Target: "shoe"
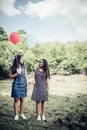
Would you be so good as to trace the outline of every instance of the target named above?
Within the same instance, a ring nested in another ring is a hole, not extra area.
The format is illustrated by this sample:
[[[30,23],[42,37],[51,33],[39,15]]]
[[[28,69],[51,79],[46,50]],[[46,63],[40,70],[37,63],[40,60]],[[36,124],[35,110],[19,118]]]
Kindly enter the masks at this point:
[[[25,115],[23,114],[20,115],[22,119],[27,119]]]
[[[40,119],[41,121],[41,116],[39,114],[37,117],[38,122]]]
[[[19,116],[17,115],[15,115],[14,120],[19,120]]]
[[[42,120],[46,121],[46,119],[45,115],[42,115]]]

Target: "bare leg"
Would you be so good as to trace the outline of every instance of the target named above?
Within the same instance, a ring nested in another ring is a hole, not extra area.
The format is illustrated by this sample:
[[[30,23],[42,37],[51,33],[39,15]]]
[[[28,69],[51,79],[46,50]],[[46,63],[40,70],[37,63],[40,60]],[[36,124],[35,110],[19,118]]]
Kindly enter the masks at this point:
[[[23,119],[27,119],[23,112],[24,112],[24,98],[20,98],[20,115],[22,118]]]
[[[16,98],[14,100],[14,111],[15,115],[18,115],[18,104],[19,100],[20,99]]]
[[[41,107],[41,103],[40,102],[36,102],[36,108],[37,116],[37,120],[41,120],[41,115],[40,117],[41,112],[40,107]]]
[[[45,102],[41,102],[41,109],[42,115],[44,115],[45,117],[46,106]]]
[[[24,110],[24,98],[20,98],[20,114],[23,114]]]
[[[37,115],[40,115],[41,114],[40,107],[40,102],[36,102],[36,109]]]

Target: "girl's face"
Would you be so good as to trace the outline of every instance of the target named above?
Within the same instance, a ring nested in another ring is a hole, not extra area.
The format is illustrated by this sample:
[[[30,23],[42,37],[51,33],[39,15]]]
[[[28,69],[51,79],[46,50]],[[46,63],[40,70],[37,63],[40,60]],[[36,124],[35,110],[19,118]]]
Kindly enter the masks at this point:
[[[23,64],[24,62],[24,57],[22,56],[20,60],[20,64]]]
[[[39,66],[42,67],[43,67],[44,63],[43,65],[43,60],[40,60]]]

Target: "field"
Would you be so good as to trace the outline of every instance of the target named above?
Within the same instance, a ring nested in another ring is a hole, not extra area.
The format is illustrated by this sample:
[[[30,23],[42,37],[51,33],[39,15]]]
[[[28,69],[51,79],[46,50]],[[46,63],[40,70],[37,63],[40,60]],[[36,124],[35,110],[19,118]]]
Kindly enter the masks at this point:
[[[87,128],[87,76],[83,75],[78,75],[64,76],[60,76],[54,75],[56,76],[51,76],[50,83],[50,93],[49,100],[46,105],[46,112],[47,122],[41,121],[37,121],[36,118],[35,106],[35,102],[31,101],[31,96],[33,88],[32,81],[32,79],[29,80],[29,85],[28,96],[25,100],[25,115],[26,115],[28,119],[27,120],[23,120],[21,119],[18,121],[14,121],[13,100],[10,96],[11,94],[11,88],[12,80],[4,80],[0,81],[0,130],[7,130],[5,129],[12,130],[86,130]]]

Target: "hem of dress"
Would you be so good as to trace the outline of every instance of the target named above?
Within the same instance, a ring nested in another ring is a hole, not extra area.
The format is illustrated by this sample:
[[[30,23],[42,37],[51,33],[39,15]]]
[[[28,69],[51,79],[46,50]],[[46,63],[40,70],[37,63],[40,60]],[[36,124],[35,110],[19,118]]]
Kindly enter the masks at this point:
[[[39,102],[45,102],[49,100],[39,100],[31,99],[32,101]]]
[[[26,98],[28,96],[19,97],[15,97],[11,96],[11,98]]]

